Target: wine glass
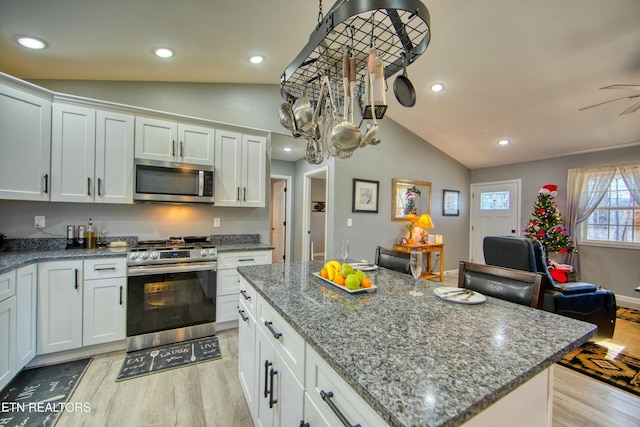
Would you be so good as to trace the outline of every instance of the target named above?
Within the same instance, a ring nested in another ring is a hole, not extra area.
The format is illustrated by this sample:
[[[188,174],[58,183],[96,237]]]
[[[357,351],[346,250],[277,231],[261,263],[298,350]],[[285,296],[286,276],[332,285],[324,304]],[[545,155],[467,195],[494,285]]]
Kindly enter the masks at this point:
[[[340,252],[344,264],[348,256],[349,250],[349,240],[341,240]]]
[[[419,296],[424,294],[417,290],[417,286],[419,278],[422,272],[423,262],[423,256],[422,252],[412,251],[410,257],[410,266],[411,272],[415,280],[414,285],[414,289],[409,293],[414,296]]]

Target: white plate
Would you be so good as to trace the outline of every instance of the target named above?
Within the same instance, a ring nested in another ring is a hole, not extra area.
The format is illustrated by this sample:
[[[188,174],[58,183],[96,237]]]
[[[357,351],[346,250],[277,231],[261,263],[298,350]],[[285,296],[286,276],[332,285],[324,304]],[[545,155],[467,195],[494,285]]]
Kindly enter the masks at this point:
[[[335,283],[327,278],[322,277],[319,273],[312,273],[312,275],[346,292],[351,293],[356,293],[373,292],[378,289],[376,285],[372,285],[371,287],[367,288],[361,288],[353,290],[348,289],[346,286],[342,286]]]
[[[469,297],[469,294],[466,289],[462,288],[452,287],[444,287],[440,287],[434,288],[435,295],[442,299],[453,302],[457,303],[466,304],[478,304],[486,301],[486,297],[483,295],[475,291],[468,291],[472,293]]]
[[[364,263],[350,263],[350,264],[355,270],[368,271],[374,271],[378,269],[379,268],[378,266],[374,264]]]

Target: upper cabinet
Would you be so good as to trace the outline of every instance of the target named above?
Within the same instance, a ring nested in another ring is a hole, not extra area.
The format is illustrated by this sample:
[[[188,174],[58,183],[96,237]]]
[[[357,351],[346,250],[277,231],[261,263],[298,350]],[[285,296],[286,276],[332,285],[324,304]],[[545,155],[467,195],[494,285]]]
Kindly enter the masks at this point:
[[[134,145],[133,116],[113,112],[101,111],[86,107],[53,102],[52,126],[51,201],[75,202],[132,203],[133,179],[133,151]]]
[[[216,188],[215,197],[217,206],[265,207],[266,162],[266,138],[262,136],[245,135],[241,133],[217,130],[216,135],[216,151],[215,160]]]
[[[135,133],[136,135],[135,158],[205,165],[214,165],[214,129],[188,124],[143,117],[136,117]]]
[[[51,130],[51,100],[0,83],[0,145],[2,154],[0,158],[0,198],[3,199],[49,201],[50,156]]]

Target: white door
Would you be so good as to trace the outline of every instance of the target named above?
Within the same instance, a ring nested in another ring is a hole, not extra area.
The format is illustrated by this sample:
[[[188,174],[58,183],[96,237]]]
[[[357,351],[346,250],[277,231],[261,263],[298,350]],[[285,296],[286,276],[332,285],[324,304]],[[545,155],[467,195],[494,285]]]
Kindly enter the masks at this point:
[[[272,253],[272,264],[284,262],[285,246],[285,232],[286,210],[285,206],[286,200],[285,196],[286,188],[286,181],[283,180],[273,181],[272,189],[271,222],[271,243],[275,248]]]
[[[490,235],[520,235],[520,221],[521,203],[520,192],[521,180],[471,184],[472,201],[471,212],[470,261],[472,262],[484,264],[483,245],[484,237]]]

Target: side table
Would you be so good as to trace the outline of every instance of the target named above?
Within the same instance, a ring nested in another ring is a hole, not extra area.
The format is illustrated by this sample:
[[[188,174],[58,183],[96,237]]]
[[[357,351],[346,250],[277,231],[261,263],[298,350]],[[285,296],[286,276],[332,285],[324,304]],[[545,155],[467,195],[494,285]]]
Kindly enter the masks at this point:
[[[426,262],[427,266],[426,271],[422,273],[420,277],[428,280],[437,278],[442,283],[444,279],[444,244],[414,244],[412,245],[396,244],[393,249],[406,252],[416,251],[420,251],[427,254],[427,258]],[[439,273],[431,272],[432,264],[431,256],[434,252],[439,254],[440,259],[439,262]]]

